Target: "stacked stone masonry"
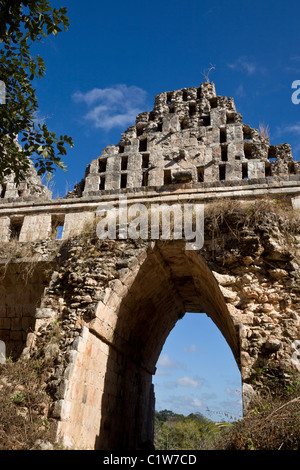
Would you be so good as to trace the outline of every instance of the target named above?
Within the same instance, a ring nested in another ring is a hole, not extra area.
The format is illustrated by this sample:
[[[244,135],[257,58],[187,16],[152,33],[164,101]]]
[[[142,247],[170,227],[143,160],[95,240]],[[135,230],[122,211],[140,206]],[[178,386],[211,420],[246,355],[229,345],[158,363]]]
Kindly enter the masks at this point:
[[[36,199],[43,200],[51,199],[52,193],[46,186],[42,184],[41,180],[33,166],[31,165],[26,175],[26,179],[16,184],[14,180],[14,175],[10,175],[6,177],[3,182],[0,182],[0,204],[4,204],[11,201],[22,200],[32,201]]]
[[[154,187],[183,183],[191,183],[201,185],[207,183],[260,180],[271,177],[282,180],[300,180],[300,163],[293,161],[290,147],[286,144],[274,146],[270,144],[268,138],[249,126],[243,123],[240,114],[236,111],[233,99],[216,96],[214,85],[210,83],[204,83],[198,88],[189,88],[172,92],[162,93],[156,97],[154,109],[150,112],[145,112],[136,117],[136,124],[127,130],[117,146],[112,145],[105,148],[100,156],[91,162],[87,169],[87,175],[81,186],[83,196],[96,195],[99,191]]]

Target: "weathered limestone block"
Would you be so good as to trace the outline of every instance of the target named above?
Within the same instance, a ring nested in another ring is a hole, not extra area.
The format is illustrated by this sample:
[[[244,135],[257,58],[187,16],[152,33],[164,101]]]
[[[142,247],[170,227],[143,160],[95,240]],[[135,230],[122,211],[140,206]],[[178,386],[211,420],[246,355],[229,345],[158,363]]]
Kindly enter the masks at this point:
[[[174,133],[180,130],[180,125],[178,116],[175,114],[164,116],[162,129],[163,133]]]
[[[98,191],[100,188],[100,175],[91,173],[87,176],[85,184],[85,191]]]
[[[230,181],[233,181],[237,179],[242,179],[242,162],[238,161],[239,162],[235,161],[233,164],[229,163],[226,164],[226,179]]]
[[[52,222],[51,215],[39,214],[41,215],[31,215],[25,216],[19,238],[19,242],[25,242],[30,241],[32,242],[38,240],[46,239],[51,236],[52,226]]]
[[[5,197],[6,199],[11,198],[17,198],[18,196],[18,191],[17,186],[14,182],[10,182],[10,181],[6,183]]]
[[[265,164],[264,162],[254,161],[250,160],[249,162],[248,160],[248,178],[251,179],[255,179],[264,178],[265,176]]]
[[[293,209],[297,210],[300,209],[300,195],[299,197],[293,198],[292,201]]]
[[[237,277],[226,274],[222,274],[213,271],[213,274],[216,279],[221,286],[231,286],[235,284],[236,282],[236,278]]]
[[[236,141],[234,142],[229,142],[227,146],[227,150],[228,160],[232,165],[237,167],[237,172],[235,172],[235,178],[233,179],[239,179],[239,181],[242,177],[242,176],[240,172],[240,161],[245,161],[244,154],[244,147],[242,142]]]
[[[221,109],[215,108],[216,109],[211,109],[210,115],[211,117],[211,125],[214,127],[218,128],[226,125],[226,111],[225,109]]]
[[[0,220],[0,241],[3,242],[8,242],[10,238],[10,218],[6,216],[7,217],[1,217]]]
[[[50,318],[55,318],[57,314],[56,313],[52,308],[48,308],[44,307],[45,308],[37,308],[36,311],[35,318],[39,319]]]
[[[98,174],[99,170],[99,163],[98,159],[93,159],[95,160],[92,160],[89,166],[89,173],[92,174]]]
[[[93,229],[93,225],[95,218],[95,212],[76,212],[74,213],[67,213],[65,216],[64,226],[62,238],[64,240],[68,240],[71,236],[75,236],[85,231],[89,231]],[[96,231],[96,226],[94,228]]]
[[[225,299],[226,300],[232,302],[236,300],[237,300],[237,296],[236,292],[232,291],[229,289],[222,286],[220,286],[220,289]]]

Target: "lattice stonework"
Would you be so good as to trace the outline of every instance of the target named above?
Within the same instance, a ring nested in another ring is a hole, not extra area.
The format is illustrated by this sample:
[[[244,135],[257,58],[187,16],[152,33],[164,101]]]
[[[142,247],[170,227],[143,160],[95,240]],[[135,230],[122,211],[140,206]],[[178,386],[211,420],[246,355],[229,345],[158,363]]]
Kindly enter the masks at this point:
[[[111,145],[105,148],[100,156],[89,164],[84,184],[83,196],[96,195],[99,191],[151,187],[188,183],[201,185],[219,182],[236,182],[240,180],[260,180],[271,177],[289,179],[296,175],[300,175],[299,163],[293,161],[290,147],[286,144],[273,146],[265,135],[243,123],[241,115],[237,112],[232,98],[216,96],[214,84],[204,83],[198,88],[189,88],[159,94],[155,99],[154,109],[150,112],[144,112],[137,116],[135,125],[127,129],[118,145]]]

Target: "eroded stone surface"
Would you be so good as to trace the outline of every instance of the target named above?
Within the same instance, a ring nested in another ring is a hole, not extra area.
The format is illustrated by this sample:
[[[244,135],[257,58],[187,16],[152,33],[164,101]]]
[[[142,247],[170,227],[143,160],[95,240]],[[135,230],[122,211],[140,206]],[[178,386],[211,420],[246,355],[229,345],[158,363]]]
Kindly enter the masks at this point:
[[[46,185],[42,184],[41,178],[37,174],[36,170],[34,168],[32,164],[26,175],[26,179],[18,184],[15,183],[13,175],[10,175],[5,178],[3,182],[0,182],[0,204],[3,203],[20,201],[45,200],[51,199],[52,193],[47,187]]]
[[[216,95],[214,84],[205,82],[201,86],[162,93],[156,96],[153,110],[137,116],[135,125],[126,130],[117,146],[111,145],[105,148],[100,156],[87,167],[85,179],[69,195],[93,196],[108,190],[156,187],[164,185],[184,184],[188,183],[202,185],[223,182],[245,182],[272,178],[276,180],[300,180],[300,163],[293,160],[291,149],[288,144],[270,145],[268,137],[242,122],[242,117],[236,110],[233,99]]]
[[[56,312],[62,334],[58,356],[57,371],[49,385],[54,397],[53,415],[59,420],[58,434],[66,444],[80,448],[137,448],[152,437],[154,400],[152,378],[161,349],[170,331],[185,312],[204,312],[215,322],[229,344],[240,370],[245,392],[244,405],[245,411],[262,385],[253,383],[254,372],[271,360],[284,372],[288,383],[290,370],[299,371],[299,365],[295,358],[295,341],[300,337],[299,282],[299,226],[282,215],[267,213],[262,209],[249,221],[247,209],[240,213],[237,205],[235,210],[222,212],[223,222],[214,226],[216,214],[207,217],[205,243],[201,251],[187,251],[182,241],[158,242],[102,241],[95,238],[73,238],[62,248],[59,267],[50,286],[45,292],[41,308]],[[40,320],[35,331],[44,336],[55,320],[49,317]],[[41,339],[38,335],[28,346],[27,353],[34,353]],[[286,240],[286,229],[291,234],[290,241]]]

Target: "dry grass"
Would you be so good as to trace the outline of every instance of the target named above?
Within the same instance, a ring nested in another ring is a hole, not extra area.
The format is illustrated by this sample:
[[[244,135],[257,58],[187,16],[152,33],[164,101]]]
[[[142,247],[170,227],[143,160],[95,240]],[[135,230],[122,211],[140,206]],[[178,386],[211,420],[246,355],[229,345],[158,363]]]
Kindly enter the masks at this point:
[[[300,233],[300,211],[293,210],[289,201],[285,199],[277,199],[265,197],[254,201],[224,200],[218,202],[205,205],[205,227],[208,234],[211,233],[215,235],[219,235],[224,232],[224,227],[226,228],[225,232],[231,233],[234,237],[238,238],[242,231],[246,229],[253,230],[259,230],[269,227],[271,230],[279,225],[281,233],[286,237],[286,242],[294,244],[294,236]]]
[[[279,401],[270,403],[267,401],[262,402],[260,406],[255,408],[249,415],[229,428],[227,434],[223,437],[222,442],[219,442],[217,448],[224,450],[300,450],[300,397],[299,395],[283,403]]]
[[[277,199],[266,197],[252,201],[242,201],[229,198],[214,202],[206,203],[204,208],[205,224],[205,234],[209,239],[211,235],[217,236],[224,232],[224,224],[226,229],[225,233],[232,233],[237,239],[242,229],[258,227],[266,217],[266,215],[270,215],[272,223],[276,222],[284,222],[283,227],[286,231],[287,238],[292,240],[291,236],[299,232],[300,211],[293,210],[289,201],[284,199]],[[102,217],[95,217],[85,222],[79,234],[70,235],[70,238],[80,238],[84,241],[91,237],[97,237],[97,225],[102,219]],[[147,228],[147,239],[151,240],[151,223],[153,215],[151,203],[147,202],[144,204],[147,208],[147,216],[146,220],[142,219]],[[172,211],[172,204],[170,204],[170,239],[174,238],[174,227],[175,223]],[[127,216],[127,229],[136,216]],[[116,222],[116,238],[119,239],[119,221],[117,217]],[[194,232],[196,229],[196,218],[194,212],[192,222]],[[161,239],[162,227],[162,218],[160,214],[160,228],[159,235]],[[182,226],[182,236],[184,239],[184,230]],[[143,232],[143,240],[146,236]],[[140,229],[137,226],[137,233]]]
[[[20,359],[16,362],[8,360],[6,364],[0,365],[0,390],[1,394],[0,409],[0,450],[28,450],[37,448],[37,440],[54,442],[55,432],[55,421],[48,418],[48,414],[50,403],[50,399],[45,390],[45,377],[49,372],[49,368],[50,364],[46,364],[44,360],[24,360]]]
[[[9,242],[3,243],[0,247],[0,259],[11,260],[15,260],[33,257],[34,255],[34,251],[31,243],[25,243],[19,242],[17,238],[12,238]]]
[[[0,281],[3,280],[6,275],[8,267],[13,263],[21,263],[22,268],[19,274],[26,285],[28,281],[35,271],[37,264],[41,259],[41,253],[40,248],[44,241],[34,243],[28,242],[19,242],[17,238],[13,238],[0,246]],[[56,241],[52,242],[51,239],[48,246],[49,252],[49,258],[54,258],[58,251],[59,247],[55,245]]]
[[[228,450],[300,450],[300,376],[291,370],[289,381],[283,380],[282,371],[277,368],[275,364],[269,363],[262,369],[258,370],[254,380],[264,381],[264,392],[257,401],[253,410],[242,420],[233,424],[217,445],[217,449]]]
[[[265,139],[269,139],[270,137],[270,130],[269,125],[263,124],[265,123],[260,123],[259,126],[258,132],[260,136],[264,137]]]
[[[28,243],[20,243],[17,239],[13,238],[8,242],[4,244],[0,247],[0,258],[3,262],[0,267],[0,281],[4,279],[6,275],[8,267],[10,263],[18,261],[26,260],[23,265],[22,274],[22,278],[26,284],[28,280],[31,276],[35,268],[37,255],[34,252],[32,246]]]

